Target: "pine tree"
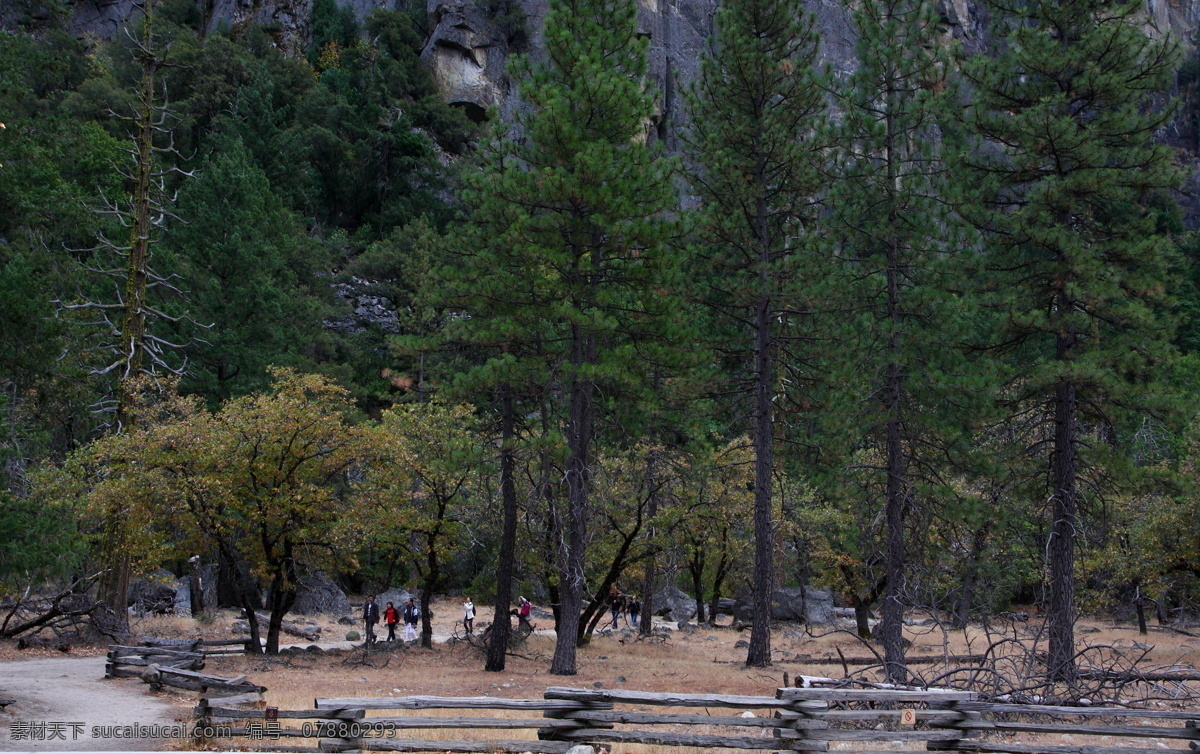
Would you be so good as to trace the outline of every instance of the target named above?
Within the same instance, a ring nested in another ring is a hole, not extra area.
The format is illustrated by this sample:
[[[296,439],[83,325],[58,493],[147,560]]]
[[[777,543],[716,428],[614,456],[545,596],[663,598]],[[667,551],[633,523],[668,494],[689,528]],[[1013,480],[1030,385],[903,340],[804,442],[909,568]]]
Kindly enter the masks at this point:
[[[472,220],[444,245],[455,259],[441,274],[445,300],[467,315],[450,320],[443,337],[493,348],[500,353],[464,379],[499,389],[510,439],[514,394],[550,397],[556,421],[561,420],[566,498],[558,567],[561,602],[552,674],[575,674],[576,645],[583,595],[593,443],[606,404],[597,401],[597,386],[611,396],[635,390],[643,370],[632,368],[643,349],[654,349],[671,317],[664,283],[671,264],[663,215],[674,206],[669,164],[647,142],[646,124],[652,113],[653,98],[645,84],[647,41],[636,33],[636,5],[628,0],[555,0],[544,23],[545,63],[519,58],[513,69],[528,110],[518,116],[514,132],[484,147],[482,168],[471,176],[465,198]],[[497,605],[497,625],[504,620]]]
[[[994,5],[1005,38],[999,55],[967,61],[966,72],[978,95],[969,120],[984,142],[971,161],[978,183],[988,189],[979,221],[989,232],[986,261],[998,316],[994,344],[1015,360],[1003,401],[1025,428],[1021,440],[1045,466],[1033,473],[1026,494],[1050,507],[1048,597],[1049,675],[1064,682],[1074,679],[1075,547],[1081,504],[1098,498],[1120,476],[1121,424],[1131,413],[1163,411],[1169,403],[1155,368],[1169,357],[1171,328],[1161,318],[1169,250],[1145,204],[1149,193],[1179,185],[1169,148],[1153,142],[1154,133],[1173,117],[1159,95],[1170,85],[1178,57],[1175,43],[1149,39],[1143,31],[1140,3],[1127,0],[1022,0]]]
[[[223,135],[215,139],[203,169],[181,189],[176,209],[185,223],[171,229],[163,244],[176,256],[173,266],[188,283],[189,309],[196,320],[208,325],[191,351],[191,366],[181,386],[184,391],[201,394],[212,403],[268,387],[267,367],[300,364],[320,336],[323,305],[316,295],[323,286],[313,271],[320,268],[319,246],[308,239],[302,223],[272,192],[265,174],[252,162],[239,136]]]
[[[694,183],[705,204],[699,230],[708,263],[698,284],[707,303],[725,315],[734,332],[719,348],[739,355],[739,392],[753,395],[752,441],[755,449],[755,553],[752,631],[746,664],[758,667],[770,665],[770,601],[774,581],[773,476],[776,470],[776,397],[783,374],[802,382],[810,361],[795,346],[805,341],[797,325],[809,311],[813,283],[818,279],[808,229],[815,214],[814,200],[825,181],[821,173],[823,140],[817,136],[826,106],[826,80],[814,70],[818,43],[812,19],[799,0],[728,0],[718,8],[715,52],[706,58],[701,78],[690,97],[693,126],[691,141],[693,158],[703,166]]]
[[[865,0],[854,13],[858,67],[841,93],[835,189],[830,198],[832,236],[845,267],[840,278],[846,314],[840,339],[844,375],[835,380],[848,404],[833,412],[865,449],[871,495],[883,498],[885,592],[879,635],[884,648],[887,678],[900,684],[907,681],[902,634],[906,565],[905,526],[909,511],[930,493],[956,440],[961,449],[965,397],[975,392],[963,354],[966,319],[958,292],[962,288],[954,219],[949,201],[955,196],[950,172],[941,155],[942,123],[948,122],[955,98],[948,80],[948,59],[936,36],[938,19],[932,4],[923,0]]]

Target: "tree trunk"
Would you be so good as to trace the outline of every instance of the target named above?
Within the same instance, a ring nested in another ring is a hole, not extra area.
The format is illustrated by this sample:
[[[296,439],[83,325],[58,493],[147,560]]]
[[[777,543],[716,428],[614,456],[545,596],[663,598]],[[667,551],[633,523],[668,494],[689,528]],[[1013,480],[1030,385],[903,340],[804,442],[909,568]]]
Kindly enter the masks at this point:
[[[909,495],[902,432],[903,373],[899,362],[900,354],[899,328],[901,324],[899,251],[898,244],[893,237],[887,247],[886,287],[887,317],[891,326],[887,347],[890,359],[885,372],[884,398],[886,417],[886,477],[885,494],[886,560],[885,567],[886,589],[879,633],[885,656],[885,676],[890,683],[905,684],[907,680],[903,641],[903,591],[905,579],[905,559],[903,521]],[[886,118],[888,133],[889,178],[894,172],[891,107]],[[893,226],[898,221],[892,209],[889,219]]]
[[[600,619],[605,615],[608,602],[606,595],[610,594],[627,565],[629,552],[640,531],[644,519],[639,505],[639,512],[629,532],[620,533],[622,540],[594,597],[582,613],[579,640],[583,644],[593,632]]]
[[[971,549],[969,553],[964,574],[962,587],[958,598],[955,602],[951,623],[954,629],[964,629],[968,625],[975,587],[978,578],[979,568],[986,545],[987,538],[991,525],[991,520],[987,521],[974,532]]]
[[[657,565],[657,556],[653,554],[647,560],[642,589],[638,631],[640,635],[647,636],[653,631],[653,595],[655,587],[655,573]],[[658,488],[656,483],[657,465],[657,453],[652,450],[647,457],[647,475],[651,485],[647,511],[648,519],[651,523],[650,536],[654,535],[654,522],[658,512]],[[654,377],[654,392],[657,396],[660,391],[660,375],[656,366]]]
[[[1047,611],[1049,676],[1055,680],[1069,682],[1074,680],[1076,673],[1074,661],[1075,650],[1073,630],[1075,618],[1074,594],[1075,588],[1074,565],[1074,547],[1077,507],[1076,482],[1077,478],[1076,455],[1078,441],[1076,424],[1077,398],[1075,384],[1064,383],[1055,390],[1053,452],[1051,465],[1052,503],[1052,520],[1049,545],[1049,602]],[[1056,354],[1059,361],[1069,360],[1077,339],[1069,326],[1057,337]],[[1068,317],[1074,309],[1073,302],[1063,294],[1058,301],[1059,312]]]
[[[755,491],[754,532],[755,542],[752,590],[752,623],[746,665],[750,667],[766,667],[771,665],[771,645],[770,640],[771,620],[770,603],[773,586],[774,554],[772,516],[773,450],[773,370],[770,299],[764,291],[757,305],[756,317],[755,366],[756,399],[755,404]],[[763,258],[760,262],[764,288],[769,264],[764,235]],[[761,210],[765,225],[765,205]]]
[[[263,646],[260,627],[255,607],[250,606],[250,600],[245,600],[243,607],[243,611],[249,627],[250,637],[247,643],[247,651],[253,650],[252,654],[261,654],[263,651]]]
[[[503,511],[502,536],[496,571],[497,584],[494,614],[487,651],[485,671],[499,672],[505,669],[509,633],[511,629],[512,577],[515,548],[517,513],[517,498],[515,490],[513,444],[515,437],[511,389],[505,384],[501,389],[501,419],[500,482]]]
[[[422,583],[420,591],[421,613],[421,627],[420,647],[427,649],[432,649],[432,614],[430,605],[434,591],[433,578],[426,578]]]
[[[647,565],[642,587],[641,612],[639,616],[639,634],[645,636],[650,634],[653,629],[652,620],[653,616],[653,594],[655,587],[655,580],[656,559],[652,558]]]
[[[703,623],[705,619],[705,611],[703,601],[703,574],[705,563],[704,543],[693,543],[692,555],[689,561],[688,568],[693,586],[697,607],[696,622]]]
[[[709,615],[710,622],[715,626],[717,621],[718,609],[724,581],[728,574],[730,569],[729,548],[729,528],[723,527],[721,534],[720,556],[715,569]]]
[[[142,372],[145,344],[147,269],[151,232],[152,175],[154,161],[153,142],[155,106],[155,78],[158,62],[152,55],[141,55],[140,62],[142,71],[139,86],[134,152],[136,159],[130,223],[130,244],[126,260],[125,285],[119,345],[124,363],[117,384],[116,432],[121,433],[132,424],[131,408],[136,399],[132,385]],[[106,511],[103,549],[107,569],[98,586],[99,600],[111,609],[121,630],[128,630],[128,590],[131,573],[131,563],[125,536],[123,512],[115,504]],[[144,46],[150,50],[152,43],[152,28],[150,9],[146,8],[144,23]]]
[[[585,552],[588,517],[588,499],[590,483],[590,448],[592,435],[594,383],[590,379],[577,377],[571,382],[568,439],[569,456],[566,470],[567,492],[567,531],[560,549],[560,580],[561,612],[558,622],[556,645],[550,671],[554,675],[576,675],[576,652],[585,580]],[[577,329],[573,341],[573,362],[579,370],[595,360],[595,337]]]
[[[199,556],[195,556],[189,560],[189,586],[190,608],[193,617],[198,618],[205,608],[203,596],[203,587],[201,567],[201,561]]]
[[[870,639],[871,635],[871,630],[869,622],[870,616],[870,607],[868,602],[856,598],[853,602],[853,607],[855,611],[856,629],[859,637],[863,639]]]

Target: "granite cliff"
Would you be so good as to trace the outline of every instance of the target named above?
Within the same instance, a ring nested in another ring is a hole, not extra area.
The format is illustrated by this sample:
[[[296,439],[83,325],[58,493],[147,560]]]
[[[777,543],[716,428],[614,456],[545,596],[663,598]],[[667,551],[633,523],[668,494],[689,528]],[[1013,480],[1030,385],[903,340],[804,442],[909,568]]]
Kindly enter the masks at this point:
[[[549,0],[425,0],[429,34],[421,55],[448,101],[464,108],[471,117],[481,120],[486,109],[494,106],[505,116],[516,106],[515,88],[505,74],[505,63],[514,52],[537,51],[541,26]],[[698,73],[702,54],[713,29],[713,19],[718,0],[638,0],[640,30],[650,39],[650,73],[659,88],[654,127],[669,151],[676,150],[684,113],[682,92]],[[309,43],[313,0],[196,0],[202,4],[203,23],[209,32],[224,28],[232,30],[254,23],[264,26],[284,50],[295,54]],[[806,0],[819,26],[823,58],[842,74],[855,66],[847,0]],[[69,27],[75,35],[108,38],[135,12],[133,0],[69,0]],[[969,52],[986,47],[987,17],[983,0],[937,0],[946,40],[956,40]],[[1173,34],[1190,46],[1200,20],[1200,0],[1146,0],[1146,29],[1155,36]],[[33,25],[48,13],[37,0],[15,0],[6,10],[0,9],[0,26]],[[376,9],[408,7],[423,0],[335,0],[341,7],[350,7],[360,19]],[[1196,152],[1196,135],[1190,122],[1181,119],[1164,139]]]

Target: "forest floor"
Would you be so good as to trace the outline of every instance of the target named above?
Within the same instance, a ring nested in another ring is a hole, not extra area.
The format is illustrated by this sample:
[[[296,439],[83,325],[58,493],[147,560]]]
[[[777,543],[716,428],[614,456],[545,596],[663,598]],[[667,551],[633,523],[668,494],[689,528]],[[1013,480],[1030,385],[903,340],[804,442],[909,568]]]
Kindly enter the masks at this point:
[[[315,697],[427,695],[538,698],[551,685],[658,691],[773,695],[775,689],[798,676],[843,676],[842,656],[854,674],[856,658],[869,658],[873,651],[851,632],[852,624],[806,631],[803,626],[782,625],[771,635],[775,666],[761,670],[744,667],[745,649],[736,645],[750,634],[730,627],[673,628],[662,643],[638,642],[630,632],[601,633],[578,650],[578,675],[566,678],[548,674],[554,641],[549,619],[533,621],[541,629],[521,646],[504,673],[484,673],[481,653],[465,642],[446,640],[458,633],[456,601],[435,602],[434,649],[410,647],[362,653],[361,644],[345,641],[346,632],[363,627],[339,625],[335,616],[320,616],[313,621],[322,627],[322,652],[293,652],[274,657],[229,656],[209,658],[204,672],[229,676],[246,674],[251,681],[267,687],[266,703],[284,709],[312,708]],[[8,644],[0,646],[0,697],[31,696],[33,681],[61,689],[57,703],[16,704],[0,715],[0,731],[16,719],[74,720],[82,718],[49,716],[87,708],[89,719],[127,719],[145,724],[189,719],[196,694],[166,691],[153,694],[138,680],[101,681],[103,658],[67,658],[41,650],[20,651]],[[1079,643],[1131,653],[1148,667],[1200,665],[1200,638],[1157,628],[1141,637],[1135,626],[1102,620],[1082,620],[1076,628]],[[965,655],[980,652],[1005,636],[1032,641],[1041,627],[1036,616],[1025,622],[997,621],[988,629],[974,625],[966,631],[948,631],[915,616],[905,635],[913,643],[908,656]],[[232,610],[218,611],[204,621],[175,617],[146,617],[131,626],[136,635],[182,638],[226,639],[238,636],[230,628],[237,617]],[[48,664],[42,673],[38,663],[75,662],[88,671],[62,672],[69,678],[87,677],[83,690],[95,702],[75,700],[65,681],[59,687]],[[143,742],[144,748],[183,748],[186,742]],[[928,679],[940,671],[936,667],[917,665],[913,669]],[[653,747],[620,747],[631,754],[657,754]],[[71,649],[72,654],[102,654],[105,648]],[[434,731],[426,737],[461,735],[459,731]],[[486,611],[481,610],[476,630],[486,625]],[[661,754],[690,754],[682,749],[662,749]],[[40,659],[10,661],[33,653]],[[0,735],[0,750],[11,748]],[[1104,745],[1131,745],[1114,739]],[[1179,749],[1177,741],[1159,748]],[[297,649],[310,645],[300,640]]]

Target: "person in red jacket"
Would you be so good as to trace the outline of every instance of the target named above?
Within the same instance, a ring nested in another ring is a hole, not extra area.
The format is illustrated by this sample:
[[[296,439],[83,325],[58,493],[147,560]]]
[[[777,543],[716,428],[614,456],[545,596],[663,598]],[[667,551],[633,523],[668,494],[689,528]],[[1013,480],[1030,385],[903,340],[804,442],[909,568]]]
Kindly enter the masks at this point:
[[[388,630],[387,642],[395,642],[395,628],[399,621],[399,613],[394,606],[392,602],[388,602],[384,614],[384,621]]]

